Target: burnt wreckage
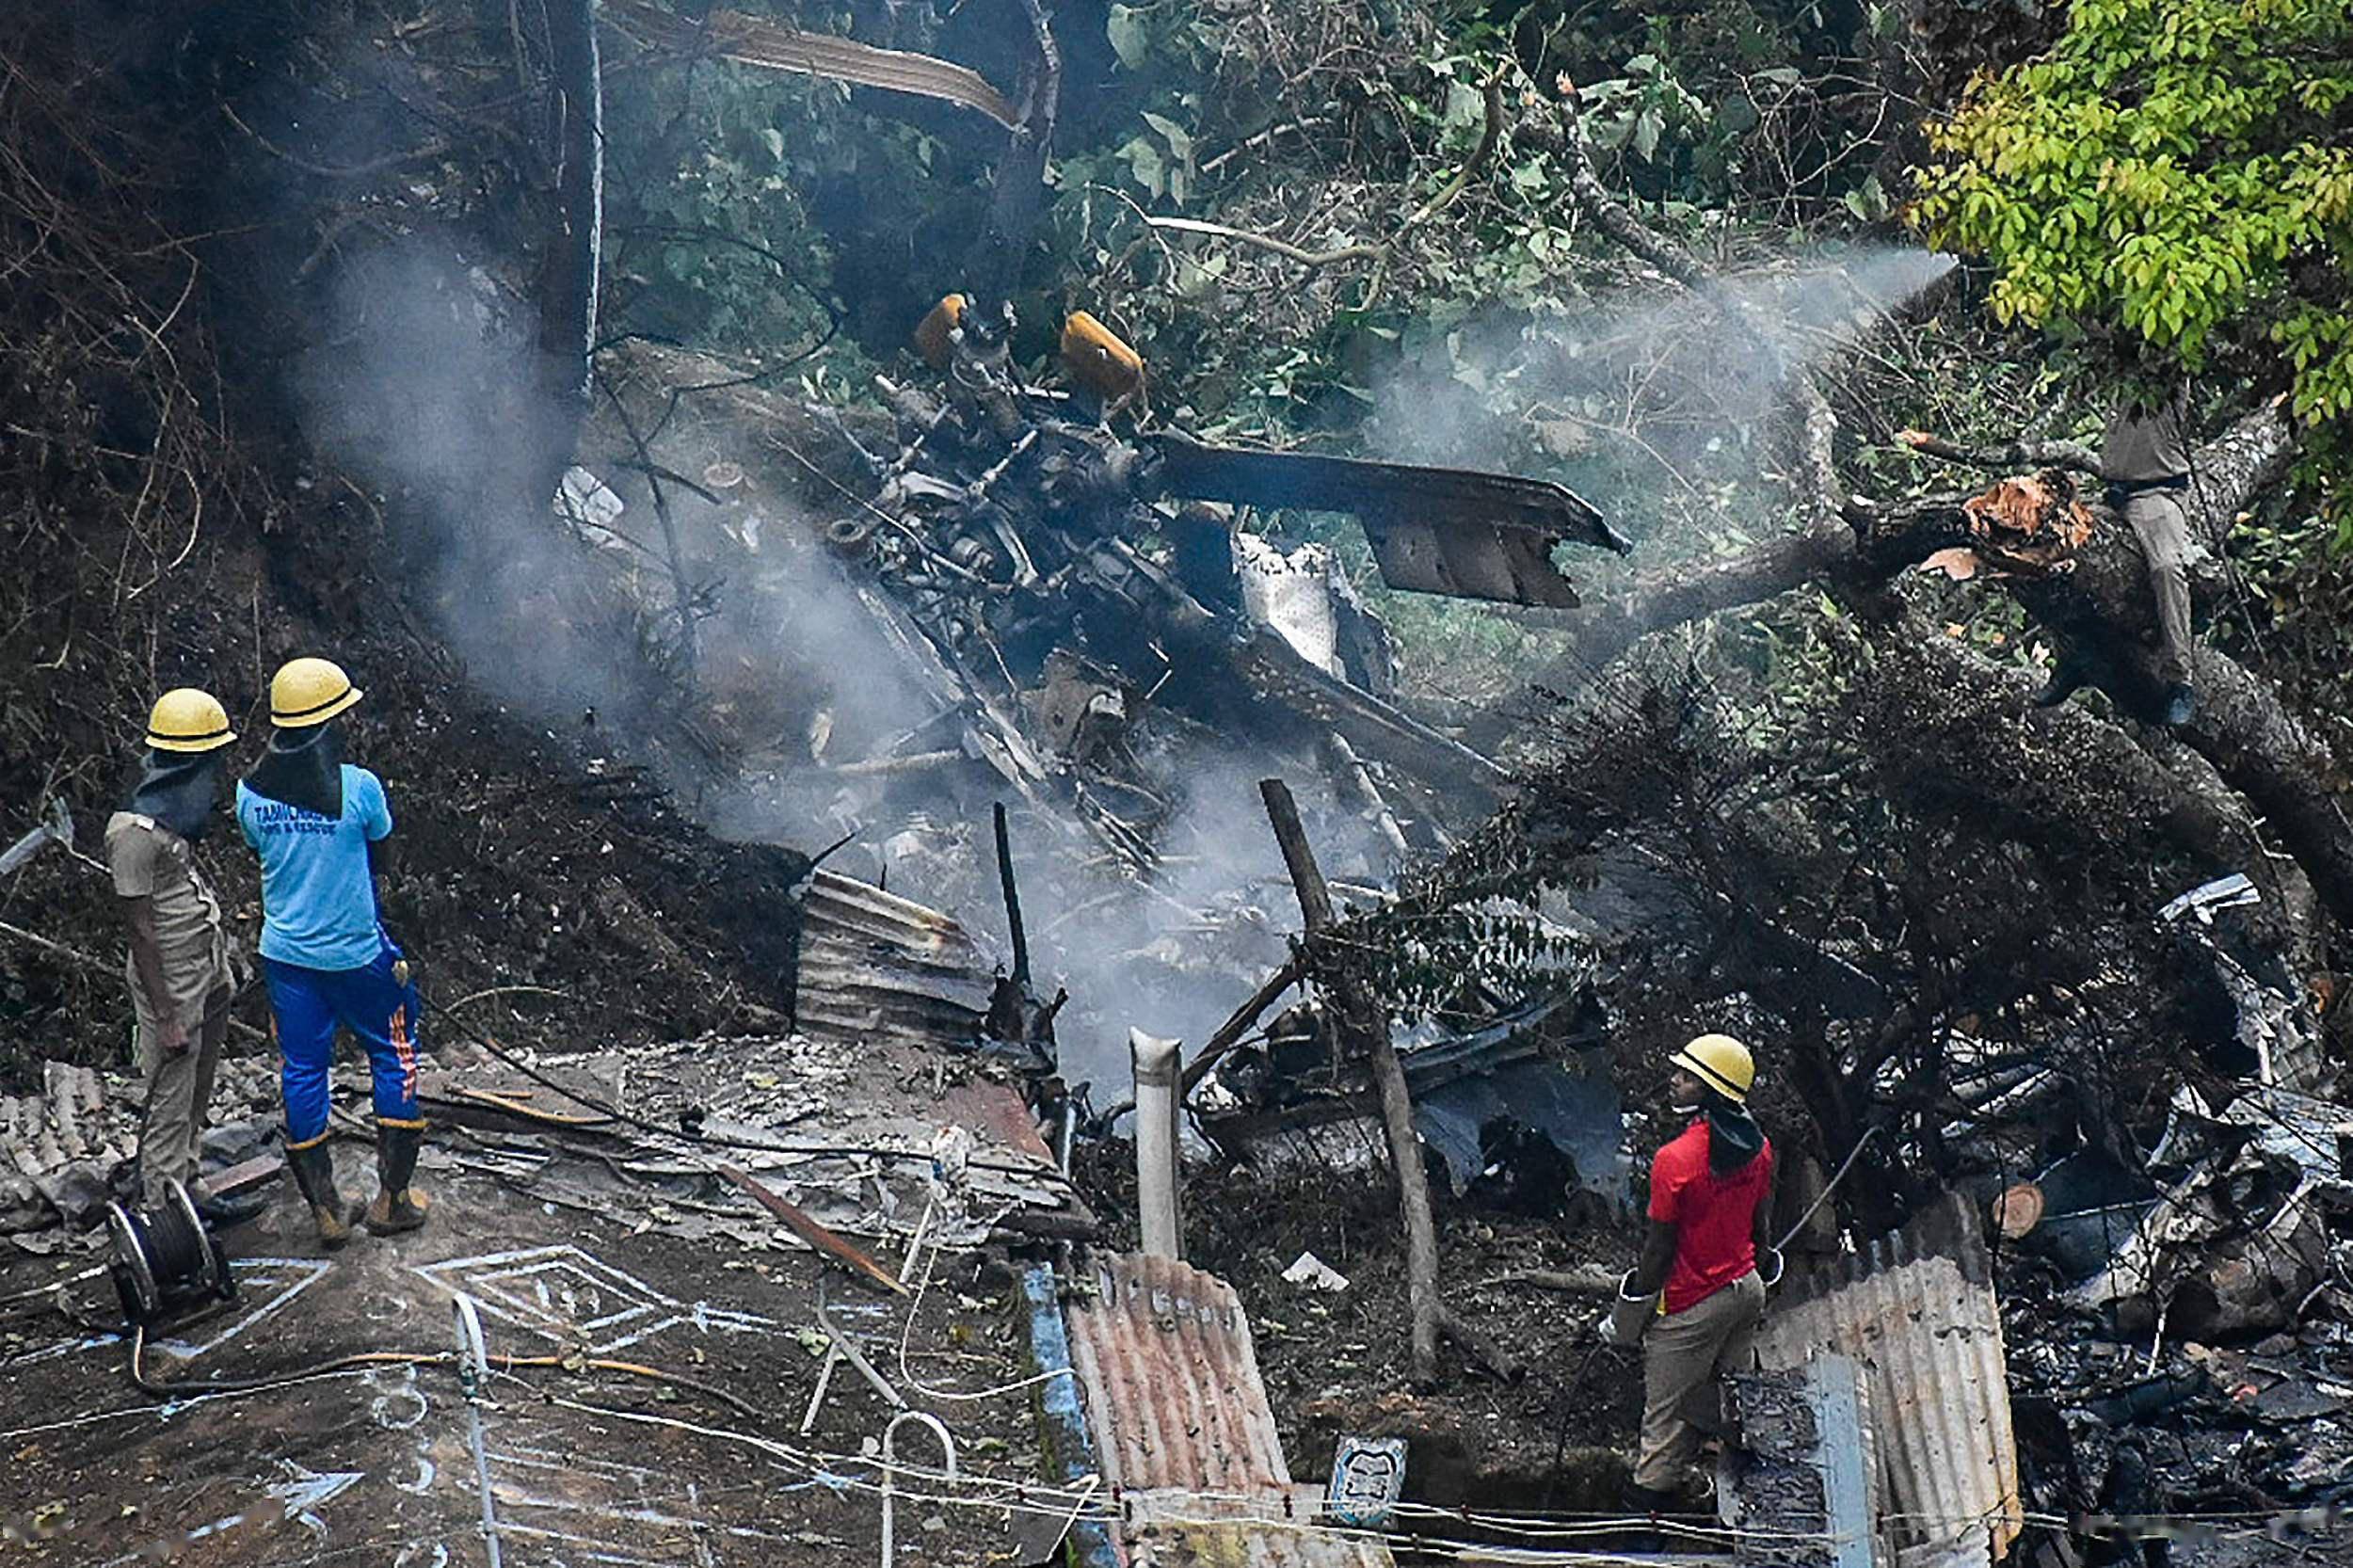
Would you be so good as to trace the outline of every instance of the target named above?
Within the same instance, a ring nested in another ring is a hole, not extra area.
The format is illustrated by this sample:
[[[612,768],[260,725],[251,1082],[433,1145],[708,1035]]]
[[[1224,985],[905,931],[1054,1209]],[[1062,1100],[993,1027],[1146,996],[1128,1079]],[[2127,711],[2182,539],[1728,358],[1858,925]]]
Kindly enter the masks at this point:
[[[1333,568],[1309,586],[1316,603],[1304,631],[1249,602],[1265,578],[1305,569],[1235,527],[1234,505],[1352,512],[1363,525],[1385,580],[1395,587],[1534,605],[1574,605],[1575,588],[1551,562],[1562,543],[1630,549],[1593,506],[1561,485],[1505,475],[1214,445],[1174,432],[1112,427],[1144,409],[1144,367],[1133,352],[1084,312],[1074,313],[1061,340],[1070,391],[1028,385],[1011,359],[1012,312],[949,296],[917,329],[916,347],[941,377],[936,391],[883,381],[900,445],[888,456],[856,445],[873,492],[824,527],[824,543],[840,558],[904,661],[965,721],[964,752],[984,760],[1028,800],[1059,794],[1133,872],[1150,868],[1153,835],[1169,809],[1129,738],[1147,703],[1281,744],[1309,743],[1402,850],[1410,837],[1384,803],[1378,774],[1427,799],[1483,807],[1503,776],[1492,761],[1396,705],[1387,632]]]

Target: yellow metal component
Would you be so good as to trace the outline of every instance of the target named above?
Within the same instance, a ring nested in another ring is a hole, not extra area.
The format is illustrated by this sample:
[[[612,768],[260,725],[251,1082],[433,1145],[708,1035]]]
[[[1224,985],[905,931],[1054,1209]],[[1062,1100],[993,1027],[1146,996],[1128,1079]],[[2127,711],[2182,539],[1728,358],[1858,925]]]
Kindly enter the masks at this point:
[[[1754,1079],[1754,1064],[1750,1048],[1737,1039],[1726,1034],[1711,1033],[1693,1038],[1671,1057],[1672,1064],[1689,1072],[1707,1086],[1737,1104],[1744,1104]]]
[[[355,705],[361,696],[340,666],[326,659],[306,657],[288,662],[274,675],[271,685],[271,723],[280,728],[304,728],[323,724]]]
[[[1065,321],[1060,343],[1061,357],[1074,380],[1101,399],[1106,413],[1143,400],[1145,388],[1144,363],[1135,350],[1086,311],[1073,312]]]
[[[924,361],[936,371],[945,371],[950,364],[951,332],[961,325],[968,299],[962,294],[952,293],[941,298],[918,326],[913,335],[914,345]]]
[[[153,704],[145,739],[148,745],[156,750],[187,753],[200,753],[225,746],[236,740],[223,707],[212,695],[195,688],[179,688],[167,692]]]

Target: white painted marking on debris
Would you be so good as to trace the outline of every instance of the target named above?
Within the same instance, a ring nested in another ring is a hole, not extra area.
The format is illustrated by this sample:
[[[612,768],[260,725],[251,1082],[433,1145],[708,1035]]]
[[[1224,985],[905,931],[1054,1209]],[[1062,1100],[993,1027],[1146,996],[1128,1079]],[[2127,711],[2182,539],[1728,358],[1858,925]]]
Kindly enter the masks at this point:
[[[267,1495],[280,1502],[287,1515],[295,1518],[324,1540],[328,1532],[325,1521],[314,1512],[365,1478],[364,1472],[335,1472],[314,1473],[288,1459],[280,1461],[292,1479],[267,1487]]]
[[[572,1244],[557,1244],[418,1266],[416,1272],[444,1290],[473,1296],[482,1309],[501,1320],[562,1344],[587,1338],[591,1352],[605,1353],[625,1349],[673,1327],[688,1323],[702,1333],[767,1333],[776,1330],[775,1319],[696,1302],[692,1308]]]
[[[437,1465],[421,1450],[416,1457],[418,1473],[413,1481],[397,1481],[393,1483],[397,1489],[408,1494],[422,1496],[429,1491],[438,1474]]]
[[[91,1349],[121,1343],[121,1336],[112,1334],[66,1339],[36,1351],[24,1352],[14,1357],[0,1361],[0,1372]]]
[[[370,1406],[370,1415],[384,1430],[398,1432],[413,1429],[423,1421],[430,1408],[428,1400],[417,1385],[414,1365],[404,1364],[396,1368],[373,1368],[363,1380],[377,1392]],[[397,1408],[405,1400],[413,1401],[414,1409]],[[390,1386],[380,1380],[388,1376],[395,1380]]]
[[[232,1271],[248,1276],[238,1281],[242,1295],[275,1291],[256,1308],[235,1320],[208,1340],[192,1345],[183,1340],[151,1340],[149,1348],[190,1361],[228,1344],[283,1309],[332,1270],[333,1264],[322,1259],[250,1258],[232,1261]],[[297,1275],[291,1287],[284,1284],[287,1278]]]

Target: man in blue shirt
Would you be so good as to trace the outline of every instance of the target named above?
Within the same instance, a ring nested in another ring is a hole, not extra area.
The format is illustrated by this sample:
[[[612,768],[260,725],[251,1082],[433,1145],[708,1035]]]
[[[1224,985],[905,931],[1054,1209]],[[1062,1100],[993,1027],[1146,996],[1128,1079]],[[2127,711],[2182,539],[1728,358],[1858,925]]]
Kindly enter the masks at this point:
[[[344,1245],[359,1210],[346,1208],[336,1189],[328,1141],[329,1072],[338,1024],[359,1037],[370,1054],[373,1075],[380,1190],[364,1213],[368,1229],[382,1234],[415,1229],[425,1222],[426,1197],[410,1185],[424,1126],[416,1102],[421,1002],[400,951],[382,927],[375,879],[393,824],[383,787],[376,774],[340,760],[341,734],[333,721],[361,697],[342,668],[325,659],[300,658],[282,665],[271,684],[273,737],[264,757],[237,787],[236,814],[246,839],[261,856],[264,923],[260,947],[281,1060],[289,1164],[328,1248]]]

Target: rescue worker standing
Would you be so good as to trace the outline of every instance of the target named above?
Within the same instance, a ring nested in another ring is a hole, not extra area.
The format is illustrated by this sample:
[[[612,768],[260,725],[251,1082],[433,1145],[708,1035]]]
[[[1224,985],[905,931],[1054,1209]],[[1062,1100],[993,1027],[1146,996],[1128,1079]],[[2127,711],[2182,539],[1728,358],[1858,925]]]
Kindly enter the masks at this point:
[[[237,984],[217,898],[194,859],[193,844],[203,837],[220,802],[222,750],[235,740],[222,705],[205,691],[182,687],[164,694],[152,707],[141,773],[123,808],[111,815],[104,835],[109,870],[129,931],[127,970],[136,1022],[136,1052],[147,1097],[136,1154],[143,1200],[151,1211],[161,1208],[168,1181],[187,1186],[200,1219],[211,1228],[251,1219],[264,1207],[258,1199],[222,1199],[199,1191],[197,1175],[205,1113]]]
[[[2121,513],[2140,545],[2146,560],[2161,634],[2160,672],[2167,684],[2164,722],[2175,728],[2188,723],[2193,713],[2191,600],[2188,568],[2202,553],[2192,539],[2185,503],[2189,491],[2190,467],[2185,434],[2186,387],[2168,400],[2129,400],[2108,425],[2100,456],[2109,504]]]
[[[1702,1436],[1723,1429],[1720,1372],[1743,1367],[1762,1314],[1768,1280],[1758,1273],[1761,1256],[1777,1280],[1780,1259],[1764,1241],[1773,1156],[1769,1144],[1744,1106],[1755,1071],[1749,1048],[1729,1035],[1705,1033],[1673,1053],[1668,1103],[1691,1120],[1654,1159],[1651,1174],[1647,1236],[1639,1265],[1621,1283],[1619,1303],[1600,1326],[1606,1343],[1643,1346],[1644,1408],[1633,1480],[1636,1502],[1646,1508],[1659,1508],[1689,1494]]]
[[[282,665],[271,681],[272,739],[265,755],[236,789],[236,813],[246,838],[261,857],[264,922],[260,947],[282,1065],[289,1164],[327,1247],[342,1246],[359,1214],[338,1193],[328,1143],[329,1074],[338,1024],[363,1042],[372,1065],[380,1190],[364,1213],[368,1228],[380,1234],[414,1229],[425,1223],[426,1196],[410,1185],[424,1127],[416,1102],[421,1000],[408,981],[407,962],[382,925],[375,887],[393,824],[384,788],[375,773],[341,760],[341,730],[334,721],[361,697],[341,667],[325,659],[300,658]]]
[[[2165,684],[2162,721],[2172,728],[2187,724],[2194,714],[2192,601],[2188,572],[2205,553],[2192,536],[2185,504],[2190,494],[2191,468],[2186,436],[2187,389],[2185,385],[2168,398],[2132,396],[2120,408],[2106,429],[2099,459],[2107,502],[2130,526],[2145,558],[2160,634],[2158,672]],[[2035,699],[2038,706],[2056,707],[2089,680],[2100,660],[2090,651],[2077,647],[2065,655]]]

